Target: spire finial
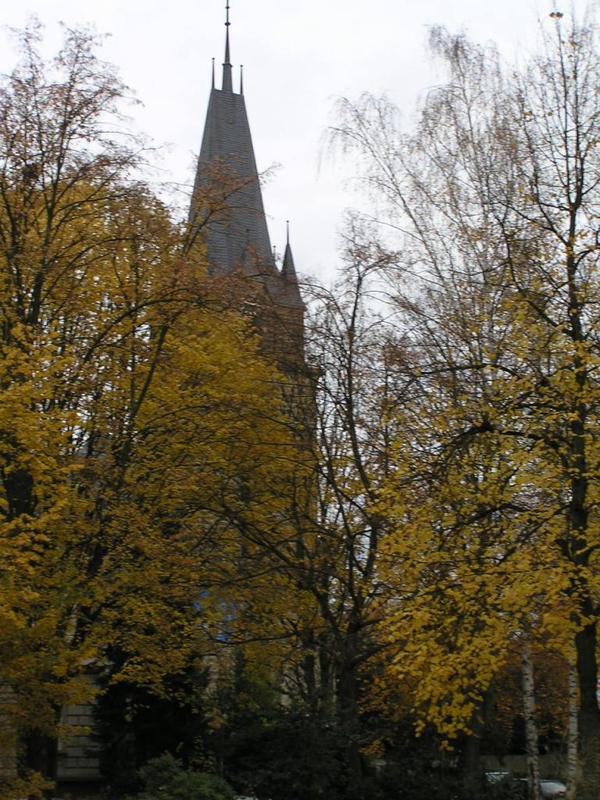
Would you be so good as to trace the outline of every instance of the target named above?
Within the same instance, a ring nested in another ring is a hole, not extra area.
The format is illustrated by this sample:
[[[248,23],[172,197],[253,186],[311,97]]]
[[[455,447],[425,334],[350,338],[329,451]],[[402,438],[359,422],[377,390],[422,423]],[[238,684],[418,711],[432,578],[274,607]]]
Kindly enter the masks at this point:
[[[240,93],[242,96],[244,92],[243,81],[243,74],[244,66],[240,64]]]
[[[232,81],[232,67],[230,59],[230,49],[229,32],[230,22],[229,15],[230,9],[229,0],[226,0],[226,19],[225,23],[226,31],[225,54],[225,59],[223,65],[223,76],[222,91],[233,92]]]
[[[216,88],[215,87],[215,59],[213,56],[212,61],[212,89]]]
[[[229,15],[230,9],[229,0],[227,0],[226,5],[226,19],[225,23],[226,31],[226,42],[225,63],[228,64],[230,63],[229,32],[230,22]]]
[[[290,243],[290,219],[286,220],[286,244],[289,245]]]

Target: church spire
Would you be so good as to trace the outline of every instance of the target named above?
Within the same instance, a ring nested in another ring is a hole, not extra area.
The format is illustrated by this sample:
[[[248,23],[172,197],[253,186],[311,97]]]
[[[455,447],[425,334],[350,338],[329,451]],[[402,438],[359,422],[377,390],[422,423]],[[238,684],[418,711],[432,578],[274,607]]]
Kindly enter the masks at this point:
[[[301,296],[298,279],[290,242],[290,225],[289,220],[286,220],[286,245],[284,253],[281,275],[284,281],[285,289],[285,299],[281,302],[288,307],[304,309],[304,304]]]
[[[231,274],[241,266],[247,276],[253,275],[263,282],[277,278],[278,272],[274,262],[244,97],[241,85],[239,93],[233,91],[230,57],[229,24],[230,0],[226,0],[226,34],[222,89],[215,87],[211,89],[190,211],[190,220],[196,218],[203,219],[202,197],[206,195],[206,186],[212,186],[216,190],[222,187],[224,194],[222,200],[224,208],[211,214],[203,232],[206,244],[210,271],[214,274]]]
[[[282,276],[292,284],[297,284],[297,277],[290,241],[290,224],[289,220],[286,220],[286,244],[283,261],[282,270]]]
[[[230,52],[229,29],[230,25],[229,12],[230,11],[229,0],[226,0],[226,19],[225,23],[226,31],[225,54],[225,59],[223,64],[223,68],[222,91],[231,93],[233,91],[232,74],[232,65],[230,59]]]

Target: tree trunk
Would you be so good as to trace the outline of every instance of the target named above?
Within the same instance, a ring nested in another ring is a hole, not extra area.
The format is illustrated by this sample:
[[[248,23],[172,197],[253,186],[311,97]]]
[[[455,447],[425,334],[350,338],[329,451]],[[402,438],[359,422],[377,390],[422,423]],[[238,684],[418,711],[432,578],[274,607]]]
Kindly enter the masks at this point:
[[[479,722],[476,726],[472,726],[471,732],[466,739],[464,750],[464,763],[462,779],[464,795],[468,798],[476,799],[480,790],[481,752],[481,737],[482,727]],[[476,727],[475,731],[472,727]]]
[[[469,727],[470,732],[465,741],[463,755],[463,769],[462,778],[464,796],[476,800],[480,797],[482,776],[481,745],[484,732],[493,709],[495,690],[493,683],[484,694],[481,702],[474,712]]]
[[[335,702],[334,671],[332,667],[332,655],[331,657],[332,646],[325,636],[319,643],[319,687],[320,699],[319,712],[325,716],[333,717],[335,714]]]
[[[337,686],[337,698],[338,716],[340,723],[340,728],[346,738],[346,753],[350,784],[352,788],[350,797],[362,800],[364,796],[364,778],[362,758],[360,752],[359,744],[358,689],[355,671],[349,663],[345,663],[339,668]]]
[[[529,800],[540,800],[539,748],[536,718],[535,691],[534,673],[529,642],[524,642],[522,657],[522,673],[523,707],[525,724],[528,782],[528,794]]]
[[[579,699],[577,673],[576,665],[572,661],[569,663],[568,678],[568,716],[567,739],[567,765],[566,769],[567,789],[567,800],[576,800],[578,757],[578,721]]]
[[[596,656],[597,634],[595,623],[591,623],[576,634],[577,660],[577,669],[579,680],[580,708],[579,715],[581,777],[579,796],[580,800],[597,800],[600,796],[600,715],[597,696],[597,665]]]

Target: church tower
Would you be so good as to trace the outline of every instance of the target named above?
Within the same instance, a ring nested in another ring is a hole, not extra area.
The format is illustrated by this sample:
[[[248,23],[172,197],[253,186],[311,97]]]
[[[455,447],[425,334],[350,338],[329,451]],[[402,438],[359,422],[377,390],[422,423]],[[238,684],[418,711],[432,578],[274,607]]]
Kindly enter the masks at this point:
[[[221,89],[215,85],[214,59],[212,83],[190,209],[190,225],[198,227],[207,249],[209,273],[214,278],[235,278],[247,281],[248,291],[262,296],[261,329],[266,351],[271,352],[280,367],[288,373],[304,366],[304,305],[300,292],[289,237],[289,224],[282,269],[278,268],[271,246],[243,90],[243,73],[241,67],[238,92],[234,90],[233,71],[230,57],[229,4],[227,0],[226,9],[225,55],[222,71]]]

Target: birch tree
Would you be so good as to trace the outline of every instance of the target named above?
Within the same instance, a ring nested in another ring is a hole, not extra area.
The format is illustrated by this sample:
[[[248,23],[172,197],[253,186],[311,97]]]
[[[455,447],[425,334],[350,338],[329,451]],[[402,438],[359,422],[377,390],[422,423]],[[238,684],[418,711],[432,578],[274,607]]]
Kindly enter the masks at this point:
[[[389,551],[397,573],[417,568],[423,576],[427,560],[409,557],[423,552],[423,524],[407,537],[411,519],[423,516],[414,503],[430,504],[431,559],[435,559],[435,541],[445,548],[462,528],[465,536],[450,562],[429,572],[430,599],[436,599],[436,586],[457,587],[449,618],[461,627],[469,603],[487,597],[493,583],[484,570],[468,568],[474,584],[458,571],[456,556],[468,560],[488,541],[501,549],[484,557],[492,571],[516,555],[501,592],[517,613],[541,602],[542,616],[552,627],[571,631],[577,652],[583,797],[596,797],[599,783],[600,717],[596,696],[597,670],[597,503],[595,474],[598,454],[598,292],[599,68],[594,24],[567,23],[553,13],[542,31],[542,51],[520,71],[505,67],[492,47],[481,48],[438,29],[432,32],[432,47],[448,68],[448,82],[430,91],[423,103],[415,135],[401,135],[396,128],[397,112],[384,100],[366,96],[357,104],[343,102],[336,139],[358,154],[365,180],[379,201],[379,209],[403,237],[400,264],[405,281],[392,277],[408,324],[414,330],[410,368],[419,392],[413,411],[402,414],[401,430],[412,416],[387,502],[398,502],[396,549]],[[475,630],[489,632],[507,620],[505,613],[480,619]],[[424,601],[420,630],[433,632],[432,606]],[[416,616],[392,605],[393,612],[409,629]],[[421,452],[423,470],[413,462]]]

